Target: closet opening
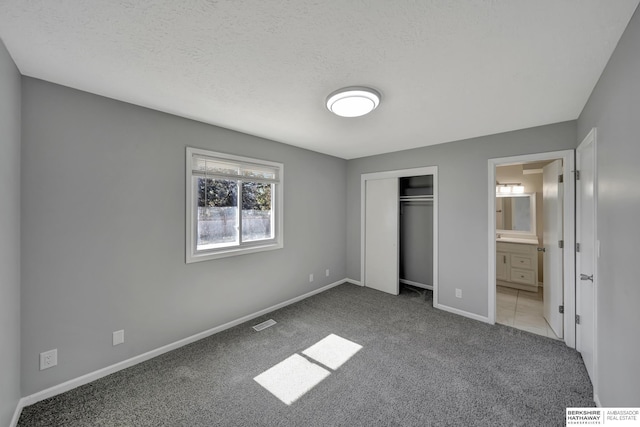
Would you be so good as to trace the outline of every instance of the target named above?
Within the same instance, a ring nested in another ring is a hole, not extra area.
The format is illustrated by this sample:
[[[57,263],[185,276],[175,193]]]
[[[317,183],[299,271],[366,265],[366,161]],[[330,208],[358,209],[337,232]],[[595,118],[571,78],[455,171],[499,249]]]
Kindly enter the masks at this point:
[[[399,218],[400,227],[399,238],[399,283],[423,289],[433,290],[433,175],[424,175],[422,176],[404,177],[399,180],[400,189],[399,204],[400,213]]]
[[[433,290],[433,305],[438,307],[437,273],[437,166],[411,169],[364,174],[361,177],[361,285],[396,295],[400,293],[400,285],[424,294],[426,298]]]

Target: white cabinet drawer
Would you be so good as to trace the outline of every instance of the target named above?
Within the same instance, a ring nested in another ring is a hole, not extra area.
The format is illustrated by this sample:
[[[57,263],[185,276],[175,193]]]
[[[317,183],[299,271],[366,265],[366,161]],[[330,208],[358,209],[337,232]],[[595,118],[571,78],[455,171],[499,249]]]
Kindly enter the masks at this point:
[[[497,247],[497,251],[513,253],[526,254],[532,255],[537,253],[536,246],[530,245],[511,243],[497,242],[496,249]]]
[[[535,275],[533,270],[524,270],[516,268],[511,268],[510,274],[510,278],[512,282],[520,283],[525,284],[532,285],[536,285],[535,280]]]
[[[511,256],[511,266],[515,268],[519,268],[532,269],[533,267],[533,262],[532,258],[533,257],[513,254]]]

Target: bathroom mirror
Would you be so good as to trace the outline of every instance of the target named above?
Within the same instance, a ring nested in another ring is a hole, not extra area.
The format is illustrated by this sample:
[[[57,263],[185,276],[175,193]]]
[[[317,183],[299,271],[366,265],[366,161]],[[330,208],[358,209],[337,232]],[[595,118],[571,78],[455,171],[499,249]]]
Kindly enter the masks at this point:
[[[536,235],[536,220],[535,193],[524,193],[522,194],[496,194],[496,233]]]

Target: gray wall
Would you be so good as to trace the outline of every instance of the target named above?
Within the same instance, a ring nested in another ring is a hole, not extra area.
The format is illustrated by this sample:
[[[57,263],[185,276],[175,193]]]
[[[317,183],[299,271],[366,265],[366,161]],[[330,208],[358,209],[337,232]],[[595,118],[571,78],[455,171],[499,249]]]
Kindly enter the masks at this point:
[[[489,201],[487,193],[488,159],[493,158],[576,148],[576,123],[572,121],[562,123],[477,138],[382,155],[350,160],[347,166],[347,274],[350,279],[360,280],[360,175],[364,173],[428,166],[438,166],[439,196],[439,247],[439,303],[482,316],[487,316],[488,262],[487,246],[488,220],[487,214]],[[455,299],[455,287],[463,290],[463,299]]]
[[[21,394],[20,385],[20,138],[21,122],[20,75],[1,40],[0,43],[0,425],[9,425]]]
[[[290,299],[346,277],[345,244],[346,160],[339,159],[24,77],[23,81],[22,262],[22,376],[23,394],[27,395]],[[187,145],[284,163],[284,249],[185,265],[185,149]],[[58,348],[58,366],[44,371],[38,371],[38,353]],[[124,328],[126,343],[112,347],[112,332]],[[315,273],[315,283],[308,283],[308,273]],[[325,268],[332,270],[329,278],[325,277]]]
[[[640,12],[636,11],[578,120],[578,137],[580,142],[593,127],[597,127],[598,209],[598,233],[601,244],[601,255],[598,261],[599,287],[597,302],[598,353],[597,376],[599,383],[597,392],[603,406],[640,406],[640,370],[637,365],[640,358],[640,342],[637,338],[640,321],[640,283],[638,272],[638,247],[640,240],[640,69]]]
[[[405,203],[401,205],[400,226],[399,276],[402,279],[433,286],[433,208],[432,204],[416,203]]]

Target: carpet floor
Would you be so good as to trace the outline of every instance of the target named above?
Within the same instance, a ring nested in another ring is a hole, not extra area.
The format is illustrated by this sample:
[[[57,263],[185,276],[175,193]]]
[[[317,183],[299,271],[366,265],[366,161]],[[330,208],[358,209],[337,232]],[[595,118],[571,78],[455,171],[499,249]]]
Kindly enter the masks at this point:
[[[432,308],[431,292],[419,293],[406,289],[396,296],[349,284],[343,284],[322,293],[220,333],[23,409],[18,426],[409,426],[564,426],[566,407],[594,406],[591,384],[579,353],[559,341],[500,325],[490,325]],[[253,379],[293,355],[302,365],[311,360],[302,352],[332,334],[363,347],[336,369],[325,368],[329,373],[319,383],[288,406]],[[258,333],[250,327],[268,319],[274,319],[278,323]]]

